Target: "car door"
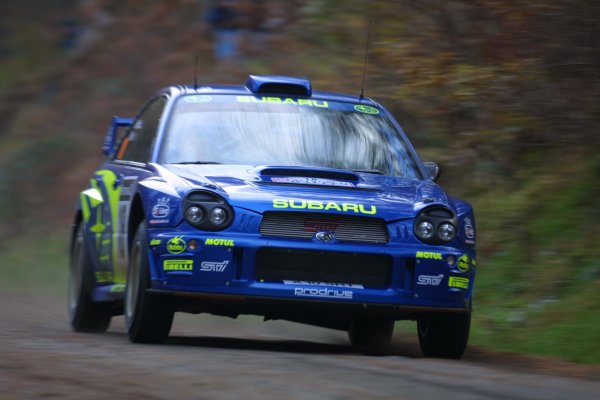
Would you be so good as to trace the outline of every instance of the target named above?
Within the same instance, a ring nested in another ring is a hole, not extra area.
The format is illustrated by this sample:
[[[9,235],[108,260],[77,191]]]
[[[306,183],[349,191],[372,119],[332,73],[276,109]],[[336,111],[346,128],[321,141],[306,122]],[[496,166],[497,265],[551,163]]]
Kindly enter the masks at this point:
[[[100,234],[96,233],[96,247],[101,271],[112,272],[113,283],[124,284],[126,280],[126,271],[128,260],[128,224],[132,204],[136,191],[137,182],[151,175],[147,166],[166,101],[165,97],[159,97],[150,101],[141,111],[121,141],[114,159],[107,161],[95,174],[94,178],[104,199],[98,220],[102,223],[95,228]]]

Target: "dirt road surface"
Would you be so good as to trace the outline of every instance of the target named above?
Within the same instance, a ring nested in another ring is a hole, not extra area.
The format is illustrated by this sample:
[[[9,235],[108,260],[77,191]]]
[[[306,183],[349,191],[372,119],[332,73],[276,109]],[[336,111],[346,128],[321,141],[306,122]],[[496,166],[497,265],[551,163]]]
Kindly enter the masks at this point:
[[[263,323],[259,318],[245,317],[235,320],[214,317],[177,314],[170,338],[165,345],[142,345],[130,343],[125,334],[121,317],[115,317],[108,332],[104,334],[79,334],[71,332],[66,319],[65,302],[50,296],[33,297],[23,294],[0,293],[0,399],[170,399],[391,399],[588,399],[600,397],[600,367],[581,366],[556,360],[497,353],[471,348],[461,361],[422,358],[413,338],[396,335],[388,356],[369,356],[358,354],[350,347],[344,333],[279,321]]]

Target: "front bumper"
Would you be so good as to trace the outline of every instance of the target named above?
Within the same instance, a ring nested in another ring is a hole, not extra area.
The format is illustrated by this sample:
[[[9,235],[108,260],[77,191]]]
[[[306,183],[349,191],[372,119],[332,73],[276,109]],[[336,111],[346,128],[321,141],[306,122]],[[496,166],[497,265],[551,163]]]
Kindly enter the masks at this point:
[[[302,240],[282,238],[266,238],[256,234],[242,234],[234,235],[200,233],[196,230],[185,231],[164,229],[150,229],[148,233],[149,241],[149,259],[152,283],[152,292],[166,294],[170,293],[186,298],[220,299],[224,301],[284,301],[301,304],[313,303],[317,305],[340,306],[381,307],[399,313],[407,314],[469,310],[475,273],[474,261],[475,255],[473,249],[400,243],[372,244],[325,243],[314,240]],[[270,262],[280,263],[284,272],[277,274],[272,265],[267,269],[263,256],[264,252],[277,254],[277,258],[269,258]],[[375,278],[369,276],[369,270],[379,270]],[[313,267],[322,259],[328,260],[323,266]],[[340,264],[324,272],[330,262]],[[305,263],[297,261],[300,256],[307,257]],[[468,268],[458,259],[468,260]],[[306,271],[302,271],[302,265],[307,265]],[[347,274],[344,267],[349,264]],[[350,262],[354,256],[356,263]],[[382,261],[387,265],[380,267]]]

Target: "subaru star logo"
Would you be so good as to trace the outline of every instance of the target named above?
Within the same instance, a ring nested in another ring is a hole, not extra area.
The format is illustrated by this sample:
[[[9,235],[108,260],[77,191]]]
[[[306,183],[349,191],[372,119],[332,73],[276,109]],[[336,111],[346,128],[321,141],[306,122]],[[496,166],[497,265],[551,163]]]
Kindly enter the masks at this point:
[[[321,231],[316,233],[315,236],[316,239],[323,242],[332,242],[335,238],[335,234],[330,232]]]

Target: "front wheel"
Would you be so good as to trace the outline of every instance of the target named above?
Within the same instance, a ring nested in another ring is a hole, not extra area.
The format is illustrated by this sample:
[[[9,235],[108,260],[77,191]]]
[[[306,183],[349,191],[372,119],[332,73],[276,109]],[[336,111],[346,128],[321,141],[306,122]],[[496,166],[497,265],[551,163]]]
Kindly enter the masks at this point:
[[[145,224],[142,222],[138,227],[131,249],[127,277],[127,281],[125,297],[125,324],[129,339],[133,342],[142,343],[162,343],[167,339],[173,321],[174,309],[171,300],[146,293],[146,289],[150,287],[150,281],[148,259],[148,247]]]
[[[357,320],[352,323],[348,332],[349,338],[352,345],[359,350],[365,352],[376,352],[384,350],[388,345],[392,337],[394,326],[394,320],[374,320],[368,319],[366,320]]]
[[[70,257],[70,266],[68,286],[68,302],[69,318],[72,329],[76,332],[103,332],[108,329],[112,315],[112,305],[105,303],[97,303],[92,301],[92,293],[94,286],[94,280],[90,257],[85,248],[84,229],[80,223],[77,229],[71,248]]]
[[[467,345],[469,335],[471,318],[471,311],[464,314],[433,316],[421,319],[417,321],[418,334],[420,346],[423,354],[427,357],[458,359],[462,357]]]

